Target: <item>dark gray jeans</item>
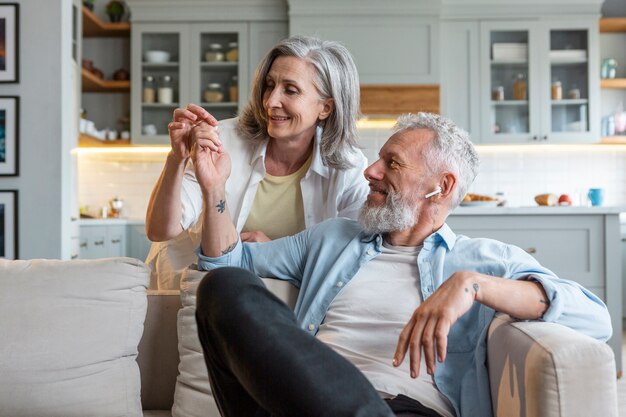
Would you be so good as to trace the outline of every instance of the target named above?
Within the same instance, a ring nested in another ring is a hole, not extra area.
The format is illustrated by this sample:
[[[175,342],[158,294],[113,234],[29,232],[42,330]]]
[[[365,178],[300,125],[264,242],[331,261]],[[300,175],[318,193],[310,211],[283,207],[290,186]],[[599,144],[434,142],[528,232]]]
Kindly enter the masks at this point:
[[[199,334],[214,396],[223,417],[267,417],[272,416],[327,417],[394,417],[393,408],[400,416],[438,416],[411,398],[401,396],[389,403],[382,400],[366,378],[349,362],[299,327],[291,309],[268,290],[260,279],[248,271],[238,268],[221,268],[208,272],[198,287],[196,318]]]

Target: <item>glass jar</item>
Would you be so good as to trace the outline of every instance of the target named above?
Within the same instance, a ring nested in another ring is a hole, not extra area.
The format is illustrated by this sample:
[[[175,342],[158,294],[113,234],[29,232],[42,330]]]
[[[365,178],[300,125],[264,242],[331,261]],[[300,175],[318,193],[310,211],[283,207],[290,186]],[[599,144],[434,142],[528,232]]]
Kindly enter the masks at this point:
[[[154,103],[156,100],[156,87],[155,82],[153,76],[148,75],[144,79],[142,94],[142,103]]]
[[[209,83],[205,89],[203,95],[204,101],[209,103],[222,102],[224,99],[224,94],[222,90],[222,85],[219,83]]]
[[[573,85],[568,92],[567,96],[568,98],[569,99],[580,99],[581,95],[580,90],[576,85]]]
[[[205,54],[205,61],[209,62],[213,62],[224,61],[224,54],[223,49],[221,44],[217,43],[211,43],[208,50]]]
[[[551,99],[554,100],[560,100],[563,98],[562,89],[562,85],[560,81],[555,81],[552,83],[551,90]]]
[[[228,51],[226,54],[226,61],[233,62],[237,62],[238,60],[238,43],[236,42],[230,42],[228,45]]]
[[[162,104],[173,104],[173,86],[172,77],[168,75],[164,75],[161,79],[158,90],[158,102]]]
[[[230,82],[229,87],[229,101],[232,102],[237,102],[238,100],[238,77],[237,75],[233,75]]]
[[[495,101],[503,101],[504,99],[504,87],[502,86],[496,86],[492,91],[492,100]]]
[[[513,84],[513,100],[527,100],[527,84],[523,74],[518,73]]]

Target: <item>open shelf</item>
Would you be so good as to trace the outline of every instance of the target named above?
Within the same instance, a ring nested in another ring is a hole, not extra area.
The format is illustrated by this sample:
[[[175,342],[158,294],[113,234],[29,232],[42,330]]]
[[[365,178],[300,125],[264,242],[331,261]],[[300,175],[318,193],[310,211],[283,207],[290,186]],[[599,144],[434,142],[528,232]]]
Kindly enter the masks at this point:
[[[601,33],[622,32],[626,32],[626,17],[615,17],[613,18],[601,18],[599,26]]]
[[[103,140],[94,137],[86,134],[80,133],[78,143],[79,147],[96,147],[119,146],[130,146],[130,139]]]
[[[83,6],[83,37],[130,37],[130,23],[128,22],[111,23],[102,21],[91,11],[87,7]]]
[[[82,82],[82,92],[130,92],[130,80],[123,81],[107,80],[100,79],[84,68],[81,70]]]
[[[610,89],[626,89],[626,78],[617,78],[613,79],[601,79],[601,80],[600,84],[601,88]]]

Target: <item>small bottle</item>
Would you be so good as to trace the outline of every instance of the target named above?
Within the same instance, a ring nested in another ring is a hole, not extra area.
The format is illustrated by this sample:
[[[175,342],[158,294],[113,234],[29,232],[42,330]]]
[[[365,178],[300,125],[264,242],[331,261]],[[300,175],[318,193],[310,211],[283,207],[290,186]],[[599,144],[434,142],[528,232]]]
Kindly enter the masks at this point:
[[[158,90],[158,102],[162,104],[173,104],[173,84],[171,76],[166,75],[162,77]]]
[[[580,89],[575,85],[573,85],[568,92],[568,99],[580,99]]]
[[[156,100],[156,90],[153,76],[148,75],[144,79],[144,83],[142,93],[142,103],[154,103]]]
[[[555,81],[552,83],[551,90],[551,99],[554,100],[562,100],[562,85],[560,81]]]
[[[492,100],[495,101],[503,101],[504,99],[504,87],[502,86],[496,86],[492,91]]]
[[[222,91],[222,85],[219,83],[209,83],[206,88],[204,92],[204,101],[209,103],[222,102],[224,98],[224,95]]]
[[[513,100],[527,100],[527,84],[524,78],[524,74],[518,73],[515,80],[513,84]]]
[[[236,42],[230,42],[228,45],[228,51],[226,54],[226,61],[233,62],[239,61],[238,60],[238,43]]]
[[[224,54],[222,49],[222,45],[218,43],[211,43],[208,50],[205,54],[205,60],[208,62],[213,62],[224,61]]]
[[[238,77],[237,75],[233,75],[230,82],[229,87],[229,101],[232,102],[238,102]]]

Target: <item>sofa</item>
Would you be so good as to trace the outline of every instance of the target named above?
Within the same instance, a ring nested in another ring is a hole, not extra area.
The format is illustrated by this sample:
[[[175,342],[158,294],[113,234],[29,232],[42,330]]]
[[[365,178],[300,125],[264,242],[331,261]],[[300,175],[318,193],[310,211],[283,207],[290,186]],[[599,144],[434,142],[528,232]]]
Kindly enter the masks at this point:
[[[61,261],[52,260],[0,261],[0,410],[0,417],[95,416],[151,416],[192,415],[197,411],[208,417],[218,416],[202,366],[188,361],[189,340],[193,335],[193,325],[188,320],[195,301],[194,290],[204,273],[191,268],[186,271],[181,284],[181,291],[148,291],[149,270],[142,262],[128,257],[96,260]],[[618,416],[615,365],[612,351],[607,345],[556,324],[537,322],[518,322],[505,315],[497,315],[489,328],[488,357],[494,415],[498,417]],[[295,288],[276,280],[266,280],[272,290],[292,305],[296,296]]]

